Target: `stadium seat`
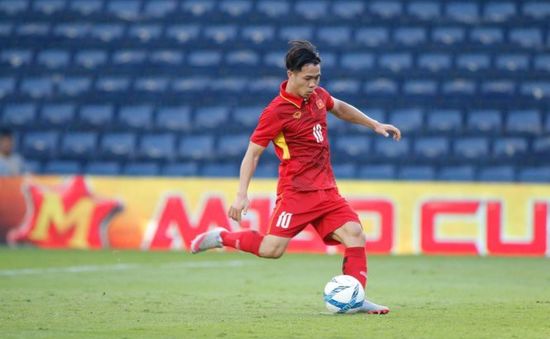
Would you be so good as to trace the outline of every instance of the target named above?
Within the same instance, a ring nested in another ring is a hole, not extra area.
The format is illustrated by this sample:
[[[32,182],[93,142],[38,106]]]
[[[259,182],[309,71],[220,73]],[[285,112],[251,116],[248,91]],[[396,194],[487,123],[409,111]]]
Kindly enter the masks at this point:
[[[10,77],[0,77],[0,99],[1,99],[8,96],[9,95],[13,94],[13,93],[15,89],[15,79]]]
[[[550,18],[550,3],[538,1],[531,1],[527,2],[522,2],[522,11],[523,15],[531,18],[537,20],[542,20]]]
[[[423,28],[419,27],[404,27],[398,28],[394,31],[394,40],[397,44],[405,46],[409,46],[413,47],[426,42],[427,40],[427,36],[426,32]]]
[[[247,79],[240,77],[225,77],[211,83],[210,84],[210,90],[215,93],[217,93],[218,98],[229,97],[236,96],[234,95],[239,95],[244,92],[248,82]]]
[[[187,0],[181,4],[182,9],[185,13],[195,17],[211,16],[214,12],[215,2],[212,0]]]
[[[38,63],[48,68],[53,69],[64,68],[68,67],[70,62],[69,57],[70,57],[68,52],[64,50],[54,49],[50,49],[48,50],[44,50],[38,53],[37,59]]]
[[[132,162],[125,164],[122,170],[122,175],[133,176],[156,176],[160,173],[159,165],[154,162]]]
[[[539,71],[550,72],[550,54],[539,54],[541,55],[536,55],[534,59],[534,69],[535,71]]]
[[[116,94],[117,93],[123,93],[128,90],[130,85],[130,81],[128,77],[122,76],[104,76],[106,77],[101,77],[96,80],[96,89],[107,94],[112,93]]]
[[[175,144],[176,140],[174,134],[170,133],[164,133],[160,134],[142,135],[139,145],[139,153],[140,157],[145,159],[152,160],[169,160],[173,158],[175,154],[176,145]]]
[[[340,65],[345,69],[352,71],[363,71],[368,70],[373,68],[374,64],[374,55],[370,53],[358,52],[348,53],[343,54],[341,58]]]
[[[175,25],[166,27],[166,36],[171,39],[175,40],[179,43],[191,43],[199,39],[200,30],[200,26],[197,24],[179,24]]]
[[[237,25],[225,24],[227,25],[211,25],[205,27],[203,31],[203,35],[206,40],[216,45],[230,44],[236,41],[237,35]]]
[[[55,25],[52,30],[52,34],[54,37],[64,39],[76,41],[86,38],[89,32],[89,25],[81,22],[77,22],[71,23],[62,22]]]
[[[399,169],[398,178],[404,180],[409,180],[430,181],[435,179],[435,169],[431,166],[404,166]]]
[[[512,1],[508,2],[495,1],[489,2],[485,4],[484,9],[484,19],[489,22],[493,22],[495,23],[508,21],[508,20],[517,15],[515,5]]]
[[[121,167],[119,163],[112,161],[92,161],[87,164],[84,170],[85,174],[93,175],[112,176],[119,175],[121,171]]]
[[[143,94],[153,93],[153,94],[165,92],[167,88],[170,80],[166,77],[160,76],[156,76],[154,77],[149,77],[137,78],[134,83],[134,90]]]
[[[422,129],[424,124],[423,119],[423,112],[419,109],[413,108],[411,109],[402,109],[391,111],[389,117],[389,123],[399,127],[402,132],[407,134],[410,133],[420,133]]]
[[[440,4],[436,1],[413,1],[408,4],[407,11],[408,15],[412,17],[420,20],[427,21],[437,19],[439,19],[441,16]]]
[[[474,81],[466,79],[453,79],[455,80],[450,80],[443,83],[442,90],[443,94],[460,96],[468,96],[476,94],[476,85]]]
[[[182,52],[174,49],[161,49],[153,51],[149,54],[149,62],[154,65],[165,66],[173,67],[179,65],[183,62],[184,57]]]
[[[382,54],[377,62],[380,68],[389,70],[393,72],[399,72],[411,68],[412,64],[412,55],[404,52],[394,53]]]
[[[443,161],[450,155],[450,143],[448,138],[444,137],[422,137],[416,139],[414,145],[414,154],[416,158],[423,159],[428,159],[434,162],[438,162]]]
[[[496,56],[496,60],[495,64],[497,69],[507,71],[513,72],[520,71],[524,71],[528,70],[529,66],[529,56],[525,54],[516,54],[518,53],[510,54],[504,53],[504,54]]]
[[[48,174],[66,175],[77,174],[81,173],[82,169],[80,164],[78,161],[58,160],[51,160],[46,163],[43,169],[43,173]]]
[[[550,183],[550,166],[541,166],[539,167],[524,167],[519,170],[518,180],[522,182],[537,182]]]
[[[102,128],[111,125],[114,119],[114,111],[112,105],[86,105],[81,107],[79,115],[79,120],[82,125],[89,127],[93,127]]]
[[[432,80],[408,80],[404,82],[403,89],[403,94],[407,95],[420,96],[433,96],[437,94],[437,85],[436,81]]]
[[[285,53],[281,52],[269,52],[264,55],[264,62],[267,66],[277,68],[284,69],[285,67]]]
[[[377,180],[391,180],[395,178],[396,173],[396,169],[394,165],[388,164],[377,164],[375,165],[371,164],[369,165],[364,165],[359,167],[358,172],[358,178],[362,179]]]
[[[229,52],[225,56],[225,62],[233,67],[237,66],[241,66],[245,68],[258,65],[260,60],[260,56],[255,51],[251,50],[238,50]]]
[[[30,103],[23,103],[21,104],[8,104],[4,106],[3,113],[2,125],[7,127],[16,128],[28,128],[34,125],[37,120],[37,114],[35,105]]]
[[[340,135],[336,140],[334,144],[334,148],[333,157],[337,157],[341,154],[345,155],[346,157],[359,159],[368,156],[371,152],[371,147],[372,139],[365,135]]]
[[[222,135],[219,137],[216,149],[218,154],[220,158],[231,157],[242,157],[245,153],[249,144],[249,134],[240,134],[238,135]]]
[[[507,160],[518,159],[526,154],[528,150],[528,143],[526,139],[519,137],[508,137],[504,138],[494,140],[493,153],[493,157],[497,159],[505,159]]]
[[[506,131],[509,133],[517,133],[538,134],[542,132],[542,118],[539,111],[535,110],[514,110],[509,112],[508,117],[506,124]]]
[[[25,94],[34,99],[45,99],[49,97],[53,96],[53,79],[49,77],[34,77],[30,78],[23,78],[20,85],[20,93]]]
[[[122,0],[111,0],[106,3],[106,13],[114,16],[120,19],[130,21],[138,20],[140,17],[140,9],[141,3],[140,1]]]
[[[0,60],[3,64],[7,64],[14,68],[20,67],[24,65],[28,65],[31,62],[33,54],[31,50],[23,49],[13,49],[5,49],[0,52]]]
[[[520,87],[520,92],[523,96],[530,97],[538,100],[550,98],[550,81],[527,81],[522,83]]]
[[[278,90],[281,80],[279,77],[265,76],[267,77],[261,77],[254,81],[249,83],[248,90],[256,94],[261,94],[268,95],[270,99],[278,94]]]
[[[0,37],[4,38],[5,37],[10,37],[12,34],[14,24],[7,22],[0,22]]]
[[[33,22],[23,22],[15,27],[16,35],[22,38],[30,38],[34,39],[47,37],[50,31],[51,24],[45,22],[41,23]]]
[[[91,83],[91,79],[86,77],[67,77],[60,80],[57,85],[58,87],[58,92],[60,96],[67,96],[71,97],[78,96],[85,93],[90,91]]]
[[[186,159],[210,159],[214,157],[214,139],[213,135],[209,134],[204,134],[202,135],[188,135],[183,137],[180,141],[177,150],[178,156],[182,157]]]
[[[439,180],[450,181],[475,181],[475,170],[473,166],[465,165],[458,166],[442,166],[437,177]]]
[[[503,165],[497,166],[484,167],[480,169],[478,176],[478,180],[486,182],[511,182],[515,181],[515,171],[513,166],[507,165]]]
[[[331,13],[332,13],[338,17],[345,20],[349,20],[362,17],[365,11],[365,3],[361,1],[356,0],[344,1],[339,1],[333,2]]]
[[[87,69],[95,69],[102,66],[106,64],[107,60],[107,52],[103,50],[80,50],[75,54],[75,58],[74,63],[79,66],[83,67]]]
[[[42,165],[41,161],[30,159],[25,159],[24,168],[24,173],[38,174],[42,173]]]
[[[159,108],[156,117],[156,121],[155,125],[158,129],[171,131],[176,132],[181,132],[188,131],[192,129],[191,118],[191,112],[190,107],[186,106],[168,106]]]
[[[355,39],[356,43],[370,47],[376,47],[386,45],[389,43],[389,33],[387,27],[365,27],[359,28],[356,32]]]
[[[435,110],[427,114],[427,127],[430,132],[442,133],[459,134],[462,130],[462,115],[460,111],[456,110]]]
[[[510,43],[515,44],[521,47],[526,48],[534,48],[541,47],[543,42],[543,36],[541,30],[537,28],[514,28],[509,31],[509,39]]]
[[[62,137],[61,142],[61,153],[62,157],[76,159],[88,159],[92,158],[95,153],[97,149],[97,134],[93,132],[68,132]]]
[[[374,139],[374,155],[381,157],[385,160],[401,160],[407,157],[410,153],[410,148],[408,139],[403,139],[398,142],[390,138],[385,138],[381,137]]]
[[[178,3],[174,0],[156,0],[154,1],[150,1],[146,2],[144,7],[143,14],[145,17],[154,18],[162,18],[176,11]]]
[[[540,137],[533,140],[532,149],[533,154],[539,156],[543,156],[547,157],[550,156],[550,137],[548,136],[546,137]]]
[[[485,45],[501,44],[504,40],[504,33],[502,29],[495,27],[489,28],[481,27],[473,28],[470,34],[470,40],[474,43]]]
[[[232,116],[232,120],[236,122],[241,128],[244,127],[248,129],[254,128],[257,124],[260,116],[264,108],[265,107],[259,106],[243,106],[241,107],[237,107],[233,112]]]
[[[457,56],[456,61],[456,65],[459,70],[474,72],[486,70],[490,67],[490,58],[488,54],[477,53],[473,54],[471,53],[469,54],[462,54]]]
[[[260,161],[254,173],[254,177],[257,178],[277,178],[278,174],[278,164],[274,162],[270,162]]]
[[[100,145],[100,153],[104,158],[125,160],[133,158],[136,151],[136,135],[132,133],[107,133],[101,138]]]
[[[341,44],[349,44],[351,41],[351,29],[347,26],[326,26],[318,29],[317,34],[317,40],[322,44],[326,46],[338,46]]]
[[[361,84],[358,80],[344,79],[335,79],[330,81],[326,83],[326,87],[329,92],[334,95],[337,96],[356,95],[360,93]]]
[[[256,5],[256,10],[260,13],[270,18],[274,18],[274,19],[286,17],[289,13],[290,9],[290,4],[287,2],[282,2],[278,0],[259,0]]]
[[[467,126],[468,130],[476,132],[493,133],[501,133],[503,126],[503,121],[502,112],[495,110],[473,110],[467,113]]]
[[[514,81],[508,80],[490,80],[488,81],[484,81],[481,85],[481,94],[487,97],[496,96],[504,97],[508,97],[512,96],[516,94],[516,85]]]
[[[27,0],[19,0],[15,1],[0,1],[0,13],[3,13],[7,15],[13,16],[17,14],[25,11],[28,10],[29,6],[29,1]]]
[[[161,175],[166,176],[174,177],[187,176],[198,176],[198,168],[197,163],[193,162],[188,162],[186,163],[170,163],[163,166],[161,170]]]
[[[212,50],[196,50],[189,53],[188,58],[188,62],[190,66],[195,67],[213,67],[221,65],[222,55],[219,51]]]
[[[396,82],[390,79],[386,78],[380,78],[378,79],[370,80],[365,83],[364,88],[365,93],[372,95],[382,95],[390,97],[398,93],[398,86]]]
[[[242,41],[258,45],[274,42],[273,41],[275,38],[275,27],[268,25],[263,25],[261,26],[247,26],[243,27],[241,33]]]
[[[123,37],[124,31],[124,27],[122,24],[108,23],[98,23],[91,26],[89,32],[89,36],[95,40],[99,42],[108,43],[119,40]]]
[[[316,20],[321,18],[327,14],[328,10],[328,2],[324,0],[300,0],[295,3],[294,11],[297,15],[307,20]]]
[[[279,38],[282,42],[286,42],[297,39],[312,40],[313,38],[313,26],[285,26],[280,28],[279,34]]]
[[[203,167],[201,171],[201,175],[207,177],[237,177],[239,174],[239,166],[235,163],[206,163]]]
[[[437,53],[428,53],[422,54],[418,57],[418,66],[419,68],[428,70],[432,72],[438,72],[442,70],[446,70],[450,69],[452,64],[451,62],[451,58],[449,54]]]
[[[457,159],[462,161],[481,160],[486,159],[489,155],[489,140],[485,137],[464,137],[455,139],[454,144],[454,154]]]
[[[53,159],[57,153],[58,147],[58,142],[59,136],[57,132],[51,131],[42,131],[38,132],[29,132],[24,135],[23,144],[23,153],[25,157],[44,159]]]
[[[134,65],[138,65],[143,64],[146,59],[146,50],[121,49],[114,52],[112,56],[112,64],[115,66]]]
[[[376,16],[380,18],[386,19],[390,19],[395,18],[401,15],[403,10],[402,7],[402,3],[397,1],[373,1],[368,3],[368,8],[371,13]]]
[[[211,78],[204,76],[197,76],[193,77],[177,78],[172,81],[171,90],[179,94],[200,93],[205,91],[208,87],[211,82]]]
[[[72,0],[69,4],[71,9],[79,14],[84,16],[88,16],[97,14],[101,13],[103,4],[103,0]]]
[[[239,18],[250,15],[252,10],[252,5],[253,5],[252,1],[248,0],[222,0],[219,4],[219,9],[222,13],[235,18]]]
[[[216,128],[221,127],[228,122],[229,116],[229,109],[225,106],[212,106],[208,107],[204,106],[196,109],[195,116],[194,127],[199,128]]]
[[[445,15],[450,19],[458,22],[471,24],[477,22],[479,19],[479,11],[476,2],[470,2],[459,1],[455,2],[447,2],[445,7]]]
[[[463,28],[457,27],[435,27],[432,31],[432,40],[437,43],[448,45],[452,45],[464,42],[465,36],[465,32]]]
[[[354,163],[350,162],[351,163],[338,163],[333,165],[333,172],[336,179],[350,179],[355,178],[356,174],[356,167]]]
[[[133,24],[128,30],[127,36],[131,39],[135,39],[143,43],[147,43],[151,41],[158,40],[161,36],[163,27],[159,24]]]

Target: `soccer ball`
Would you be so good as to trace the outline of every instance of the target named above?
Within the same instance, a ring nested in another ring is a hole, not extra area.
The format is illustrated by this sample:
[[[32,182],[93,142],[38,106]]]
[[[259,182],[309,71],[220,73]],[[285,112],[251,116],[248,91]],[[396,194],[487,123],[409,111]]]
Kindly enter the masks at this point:
[[[324,292],[324,299],[327,309],[332,313],[337,313],[341,314],[348,313],[354,313],[358,311],[362,305],[365,297],[365,292],[360,282],[354,277],[347,275],[339,275],[334,277],[325,285]]]

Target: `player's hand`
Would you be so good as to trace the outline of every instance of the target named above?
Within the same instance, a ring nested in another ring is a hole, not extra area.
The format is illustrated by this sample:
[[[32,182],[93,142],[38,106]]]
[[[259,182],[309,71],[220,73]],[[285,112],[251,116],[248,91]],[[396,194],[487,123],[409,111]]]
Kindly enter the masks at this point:
[[[245,196],[239,196],[239,194],[231,206],[228,213],[228,216],[232,219],[238,222],[242,221],[241,220],[241,215],[246,215],[249,205],[249,201],[247,197]]]
[[[386,137],[392,136],[394,140],[399,141],[401,138],[401,133],[399,129],[394,126],[390,124],[379,124],[375,127],[374,131],[377,133]]]

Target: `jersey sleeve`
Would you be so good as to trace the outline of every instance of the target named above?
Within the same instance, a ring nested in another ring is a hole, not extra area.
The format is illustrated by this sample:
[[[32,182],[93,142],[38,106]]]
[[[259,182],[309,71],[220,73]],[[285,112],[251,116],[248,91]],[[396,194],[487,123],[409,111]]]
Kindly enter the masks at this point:
[[[272,109],[266,108],[262,113],[259,120],[258,124],[251,136],[250,141],[254,142],[254,143],[264,147],[267,147],[272,140],[276,138],[278,134],[282,131],[281,121],[278,119],[277,115]]]
[[[331,111],[333,109],[334,105],[334,101],[331,95],[326,89],[322,88],[320,88],[323,95],[324,96],[325,106],[327,110],[327,111]]]

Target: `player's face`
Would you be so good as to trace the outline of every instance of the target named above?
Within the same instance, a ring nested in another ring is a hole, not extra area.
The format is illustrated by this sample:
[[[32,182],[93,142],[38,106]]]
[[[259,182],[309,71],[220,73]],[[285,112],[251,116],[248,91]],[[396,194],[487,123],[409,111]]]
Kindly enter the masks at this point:
[[[292,84],[292,87],[296,93],[300,96],[304,98],[308,98],[318,86],[320,81],[321,73],[321,69],[320,64],[315,65],[313,64],[305,64],[300,71],[289,72],[289,80]]]

